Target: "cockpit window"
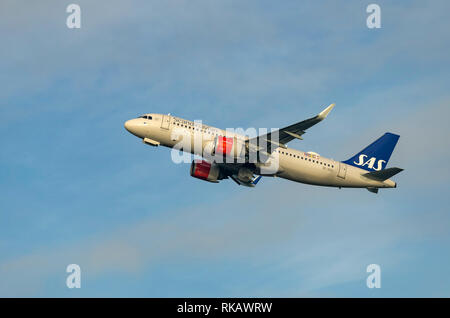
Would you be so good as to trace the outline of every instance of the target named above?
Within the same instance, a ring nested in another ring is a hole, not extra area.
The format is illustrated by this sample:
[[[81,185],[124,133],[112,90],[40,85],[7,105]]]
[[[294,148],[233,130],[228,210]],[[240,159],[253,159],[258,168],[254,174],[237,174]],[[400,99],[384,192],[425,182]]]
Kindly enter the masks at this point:
[[[140,118],[142,118],[152,120],[152,116],[144,115],[139,117]]]

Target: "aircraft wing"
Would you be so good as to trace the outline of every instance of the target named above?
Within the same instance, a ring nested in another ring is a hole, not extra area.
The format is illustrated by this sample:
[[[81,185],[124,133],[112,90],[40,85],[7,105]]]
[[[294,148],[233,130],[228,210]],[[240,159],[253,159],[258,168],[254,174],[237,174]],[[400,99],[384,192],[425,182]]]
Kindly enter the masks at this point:
[[[313,117],[269,133],[264,135],[259,136],[248,140],[248,143],[252,145],[258,145],[260,149],[262,144],[267,143],[267,152],[270,154],[273,148],[279,147],[286,148],[286,144],[294,139],[298,139],[303,140],[302,136],[305,132],[305,130],[311,127],[326,118],[330,111],[334,108],[335,104],[331,104],[321,112],[317,115]]]

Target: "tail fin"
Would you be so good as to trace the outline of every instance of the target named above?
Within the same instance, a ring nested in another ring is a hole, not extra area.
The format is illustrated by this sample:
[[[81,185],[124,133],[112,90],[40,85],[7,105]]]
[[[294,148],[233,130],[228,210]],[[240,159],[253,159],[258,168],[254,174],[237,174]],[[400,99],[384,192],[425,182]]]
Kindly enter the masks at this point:
[[[400,136],[392,133],[387,132],[371,144],[355,155],[349,159],[342,162],[344,163],[364,169],[368,171],[379,171],[385,169],[385,168],[396,145]]]

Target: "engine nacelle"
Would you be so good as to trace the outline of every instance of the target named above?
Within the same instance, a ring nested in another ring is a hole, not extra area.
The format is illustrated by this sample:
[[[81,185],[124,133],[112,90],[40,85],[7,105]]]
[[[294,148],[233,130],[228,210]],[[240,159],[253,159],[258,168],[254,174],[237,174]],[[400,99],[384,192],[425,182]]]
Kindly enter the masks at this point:
[[[235,137],[216,136],[214,141],[213,154],[216,155],[238,159],[238,158],[245,159],[247,154],[247,150],[246,146],[245,141],[239,139]]]
[[[190,173],[192,177],[208,181],[217,183],[219,178],[220,173],[220,169],[219,168],[216,164],[212,164],[204,160],[193,160],[191,165],[190,172]]]

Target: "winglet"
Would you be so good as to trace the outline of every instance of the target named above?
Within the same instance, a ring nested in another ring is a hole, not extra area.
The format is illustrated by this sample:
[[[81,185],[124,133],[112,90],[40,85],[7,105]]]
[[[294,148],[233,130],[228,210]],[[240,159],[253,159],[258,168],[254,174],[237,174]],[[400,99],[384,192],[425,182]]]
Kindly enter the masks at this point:
[[[251,183],[254,185],[256,185],[262,177],[261,175],[259,176],[258,176],[255,178],[254,179]]]
[[[335,104],[334,103],[330,105],[325,109],[317,115],[318,119],[322,120],[326,118],[330,111],[334,108]]]

